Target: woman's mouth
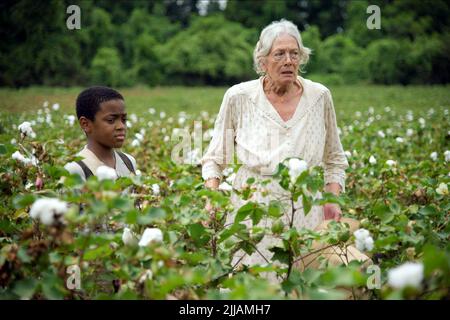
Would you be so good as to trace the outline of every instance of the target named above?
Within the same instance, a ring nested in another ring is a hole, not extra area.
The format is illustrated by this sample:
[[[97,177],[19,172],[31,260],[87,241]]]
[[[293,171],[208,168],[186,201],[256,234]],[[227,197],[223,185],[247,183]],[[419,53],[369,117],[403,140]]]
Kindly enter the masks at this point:
[[[292,76],[294,73],[291,71],[282,71],[281,74],[283,75]]]

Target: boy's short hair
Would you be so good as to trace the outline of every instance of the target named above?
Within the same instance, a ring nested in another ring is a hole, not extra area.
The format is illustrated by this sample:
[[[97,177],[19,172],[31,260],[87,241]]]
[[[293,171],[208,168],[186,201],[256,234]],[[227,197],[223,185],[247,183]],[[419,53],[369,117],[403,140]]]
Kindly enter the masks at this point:
[[[124,100],[123,96],[115,90],[108,87],[102,86],[93,86],[81,92],[78,96],[76,102],[76,111],[78,119],[83,116],[94,122],[96,113],[100,110],[100,103],[108,101],[118,99]]]

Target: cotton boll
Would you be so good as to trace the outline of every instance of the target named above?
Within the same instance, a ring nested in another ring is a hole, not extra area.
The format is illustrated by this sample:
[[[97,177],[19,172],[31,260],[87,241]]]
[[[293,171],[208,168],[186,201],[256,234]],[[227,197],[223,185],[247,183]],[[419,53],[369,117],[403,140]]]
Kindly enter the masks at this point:
[[[388,160],[387,159],[386,164],[391,167],[396,165],[396,161],[392,160]]]
[[[448,150],[447,149],[444,153],[445,160],[446,162],[450,162],[450,151]]]
[[[55,111],[57,111],[61,108],[60,107],[59,103],[56,103],[52,105],[52,109]]]
[[[106,166],[100,166],[97,168],[96,175],[100,181],[108,179],[111,180],[116,180],[117,178],[117,174],[115,170],[110,167]]]
[[[140,141],[137,139],[133,139],[131,145],[134,147],[138,147],[140,145]]]
[[[306,162],[297,158],[293,158],[289,159],[288,164],[289,174],[293,183],[295,182],[297,178],[301,175],[301,173],[308,169],[308,166]]]
[[[151,270],[146,270],[143,274],[139,279],[139,283],[141,283],[141,284],[148,280],[151,280],[153,278],[153,274]]]
[[[436,188],[436,192],[440,195],[447,195],[449,194],[448,187],[446,183],[440,183],[437,189]]]
[[[157,196],[160,194],[160,188],[158,184],[154,184],[151,186],[153,194]]]
[[[232,186],[226,182],[222,182],[219,186],[218,189],[224,191],[232,191]]]
[[[155,242],[162,242],[163,240],[163,235],[161,230],[157,228],[146,228],[140,240],[138,245],[142,247],[143,246],[148,246],[150,243]]]
[[[129,228],[124,228],[124,230],[122,236],[122,240],[124,244],[128,246],[132,246],[137,244],[137,240],[135,236]]]
[[[372,251],[374,245],[374,241],[372,237],[368,236],[370,237],[365,238],[364,243],[365,247],[367,251]]]
[[[30,122],[26,121],[25,121],[18,126],[18,130],[21,132],[22,136],[28,136],[33,138],[37,137],[36,136],[33,130]]]
[[[414,134],[414,130],[410,129],[407,129],[406,134],[408,137],[412,136]]]
[[[61,217],[67,212],[68,208],[67,203],[58,199],[52,198],[41,198],[34,202],[30,210],[30,216],[34,219],[40,219],[41,222],[46,225],[51,225],[57,222],[60,222]]]
[[[375,165],[377,162],[376,158],[372,155],[371,155],[369,159],[369,163],[373,165]]]
[[[430,154],[430,158],[434,161],[437,161],[438,157],[438,153],[437,152],[433,152]]]
[[[395,268],[388,271],[388,284],[392,287],[396,289],[402,289],[406,287],[410,287],[419,288],[423,279],[423,275],[424,267],[422,263],[407,262],[400,266]]]
[[[363,228],[360,228],[354,232],[354,235],[356,239],[360,239],[362,240],[370,236],[370,235],[369,231]]]

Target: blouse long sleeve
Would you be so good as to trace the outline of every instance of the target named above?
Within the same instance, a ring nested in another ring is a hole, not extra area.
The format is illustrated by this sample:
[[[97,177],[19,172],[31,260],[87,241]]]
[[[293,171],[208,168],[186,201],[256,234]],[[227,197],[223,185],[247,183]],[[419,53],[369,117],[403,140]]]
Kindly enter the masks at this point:
[[[325,102],[325,116],[326,138],[323,159],[325,185],[329,183],[339,183],[342,189],[342,192],[345,192],[345,177],[346,179],[345,171],[349,166],[348,162],[346,157],[339,137],[335,111],[330,91],[327,91],[324,96]]]
[[[201,160],[202,170],[202,176],[205,181],[211,178],[215,178],[222,179],[222,172],[226,165],[232,163],[234,149],[235,129],[233,117],[237,115],[232,114],[236,111],[234,100],[231,93],[231,88],[225,94],[217,117],[215,123],[211,142],[205,154]]]

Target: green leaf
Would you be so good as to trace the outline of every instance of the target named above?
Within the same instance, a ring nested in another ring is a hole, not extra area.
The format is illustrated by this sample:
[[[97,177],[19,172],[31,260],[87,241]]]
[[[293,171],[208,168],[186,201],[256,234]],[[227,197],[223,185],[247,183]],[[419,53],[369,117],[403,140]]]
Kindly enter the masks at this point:
[[[282,263],[288,264],[289,262],[289,251],[288,251],[283,248],[277,247],[273,247],[268,250],[274,253],[272,260],[277,260],[281,262]]]
[[[13,292],[17,295],[22,299],[29,299],[32,297],[36,290],[38,285],[38,281],[32,278],[25,278],[27,279],[20,280],[15,283],[14,287]]]
[[[0,144],[0,155],[6,154],[7,150],[4,144]]]
[[[268,211],[268,215],[271,217],[278,218],[282,216],[283,215],[282,208],[280,203],[276,201],[271,201],[269,205]]]
[[[256,208],[255,208],[251,211],[250,216],[252,220],[252,222],[254,226],[258,224],[261,220],[265,213],[265,212],[262,208],[258,207]]]
[[[242,224],[237,224],[235,223],[220,233],[219,239],[218,243],[222,242],[232,236],[241,232],[239,231],[243,231],[247,229],[247,226]]]
[[[194,223],[196,224],[192,224],[187,227],[189,236],[191,237],[197,246],[202,246],[206,244],[209,241],[210,237],[208,233],[206,231],[205,227],[199,223]]]
[[[246,219],[246,218],[252,211],[257,205],[256,204],[252,202],[248,202],[248,203],[239,208],[238,212],[237,212],[234,220],[234,224],[237,224],[242,221]]]
[[[108,243],[107,245],[103,245],[98,247],[94,249],[87,250],[84,255],[84,260],[88,261],[98,259],[107,257],[111,255],[113,251],[110,247]]]
[[[153,208],[148,209],[144,215],[140,215],[137,220],[138,224],[145,225],[151,224],[157,220],[161,220],[165,218],[166,216],[166,212],[164,209],[160,208],[156,208],[152,207]]]
[[[312,207],[312,205],[310,197],[303,195],[302,198],[302,202],[305,215],[306,216],[310,211]]]
[[[30,205],[34,203],[37,197],[35,195],[31,194],[27,194],[23,195],[19,195],[13,198],[13,205],[15,209],[21,209]]]

